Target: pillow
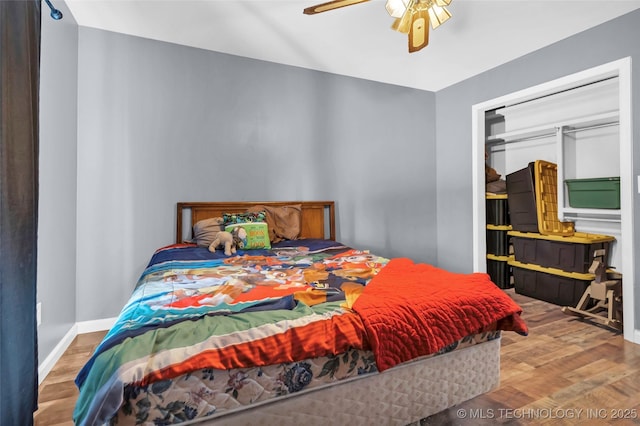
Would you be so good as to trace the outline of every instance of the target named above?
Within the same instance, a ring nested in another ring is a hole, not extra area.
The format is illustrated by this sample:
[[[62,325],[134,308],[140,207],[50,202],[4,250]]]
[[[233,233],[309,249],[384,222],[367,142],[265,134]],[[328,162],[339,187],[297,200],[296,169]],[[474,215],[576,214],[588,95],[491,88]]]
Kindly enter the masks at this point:
[[[225,231],[230,232],[239,238],[240,238],[244,246],[242,247],[237,247],[244,250],[257,249],[271,249],[268,226],[266,222],[246,222],[244,223],[234,223],[225,226]]]
[[[294,205],[276,206],[257,205],[248,209],[247,212],[257,212],[264,211],[266,214],[266,221],[268,225],[270,242],[275,243],[285,240],[297,240],[301,231],[301,213],[302,207],[300,203]]]
[[[193,238],[190,242],[195,242],[199,246],[207,247],[215,240],[217,233],[224,230],[223,219],[222,217],[215,217],[198,221],[193,227]]]
[[[240,223],[255,222],[266,222],[266,212],[262,210],[257,211],[236,213],[223,213],[223,221],[225,225]]]

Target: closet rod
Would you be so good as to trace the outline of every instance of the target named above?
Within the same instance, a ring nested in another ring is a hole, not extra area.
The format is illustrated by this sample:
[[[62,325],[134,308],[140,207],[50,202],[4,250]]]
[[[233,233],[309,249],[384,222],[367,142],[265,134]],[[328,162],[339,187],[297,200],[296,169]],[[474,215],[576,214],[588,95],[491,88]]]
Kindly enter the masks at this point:
[[[569,128],[565,128],[562,133],[574,133],[579,131],[588,130],[607,127],[619,125],[619,121],[615,121],[607,123],[606,123],[588,126],[582,127]]]
[[[554,132],[550,132],[543,134],[532,136],[527,136],[523,137],[504,140],[503,139],[491,141],[486,141],[485,144],[489,146],[494,146],[505,145],[510,143],[527,141],[546,138],[557,135],[555,131]]]
[[[556,131],[552,131],[542,134],[530,136],[526,136],[517,138],[503,139],[498,139],[491,141],[486,141],[485,144],[489,146],[494,146],[505,145],[510,143],[527,141],[532,140],[547,138],[556,135]],[[563,134],[572,133],[576,132],[620,125],[618,121],[614,121],[612,122],[599,124],[595,125],[580,127],[571,128],[569,127],[563,129]],[[556,127],[557,130],[563,127]]]

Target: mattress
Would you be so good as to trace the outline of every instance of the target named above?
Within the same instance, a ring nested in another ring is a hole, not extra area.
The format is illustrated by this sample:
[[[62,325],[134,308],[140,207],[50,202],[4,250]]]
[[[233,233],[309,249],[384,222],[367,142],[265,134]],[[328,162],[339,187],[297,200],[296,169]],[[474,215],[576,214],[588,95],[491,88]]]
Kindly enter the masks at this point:
[[[381,373],[364,376],[332,386],[305,392],[295,396],[256,406],[252,410],[236,411],[214,419],[194,420],[184,424],[232,426],[267,425],[297,426],[301,425],[310,426],[343,425],[357,426],[384,425],[404,425],[419,426],[419,420],[488,392],[497,387],[500,381],[500,339],[495,339],[438,356],[416,360],[400,365]]]
[[[183,420],[194,421],[220,418],[250,408],[262,407],[266,403],[301,395],[305,393],[320,390],[331,393],[332,387],[355,380],[369,378],[374,375],[383,374],[385,379],[384,387],[378,386],[376,392],[383,392],[396,398],[399,391],[406,393],[413,389],[405,384],[407,377],[397,372],[389,374],[378,373],[373,352],[353,349],[341,354],[314,358],[301,361],[261,367],[241,368],[227,370],[203,369],[149,386],[126,389],[123,406],[110,422],[120,425],[134,425],[143,420],[155,424],[170,420]],[[421,358],[422,369],[426,369],[430,358],[473,347],[500,338],[500,331],[492,331],[465,337],[435,353]],[[442,398],[445,394],[429,385],[426,389]],[[449,370],[448,374],[453,382],[458,382],[460,377]],[[475,380],[475,375],[481,372],[474,369],[471,374],[463,376]],[[444,378],[435,380],[432,384],[445,387],[441,383]],[[405,365],[400,371],[406,371]],[[367,382],[358,382],[361,386]],[[318,417],[324,413],[317,412]],[[395,380],[396,374],[400,381]],[[488,372],[494,373],[494,368]],[[305,410],[310,407],[304,405]]]

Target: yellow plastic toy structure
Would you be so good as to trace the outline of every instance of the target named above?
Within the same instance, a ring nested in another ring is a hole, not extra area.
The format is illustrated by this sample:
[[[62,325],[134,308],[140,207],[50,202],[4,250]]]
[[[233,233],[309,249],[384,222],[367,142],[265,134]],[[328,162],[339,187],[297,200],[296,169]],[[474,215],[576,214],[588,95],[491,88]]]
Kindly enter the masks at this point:
[[[595,320],[601,324],[619,331],[623,330],[622,313],[622,288],[620,279],[608,279],[606,267],[603,261],[605,253],[605,249],[599,249],[594,252],[594,260],[589,270],[590,274],[595,274],[595,278],[587,288],[578,303],[576,307],[563,307],[562,312],[566,314],[583,318],[587,318]],[[617,278],[622,276],[615,273],[609,273]],[[589,307],[594,301],[596,305]]]

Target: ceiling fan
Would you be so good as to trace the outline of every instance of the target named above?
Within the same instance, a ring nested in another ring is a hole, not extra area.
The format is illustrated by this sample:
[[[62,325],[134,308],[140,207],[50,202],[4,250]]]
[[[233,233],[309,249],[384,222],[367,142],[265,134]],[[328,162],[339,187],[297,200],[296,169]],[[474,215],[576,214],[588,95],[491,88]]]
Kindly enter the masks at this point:
[[[434,30],[451,17],[451,13],[444,7],[450,4],[452,0],[387,0],[386,5],[386,10],[395,20],[392,25],[392,29],[408,35],[408,49],[410,53],[418,51],[427,46],[429,41],[429,22]],[[370,0],[335,0],[309,7],[303,10],[304,14],[312,15],[356,4],[365,2]]]

